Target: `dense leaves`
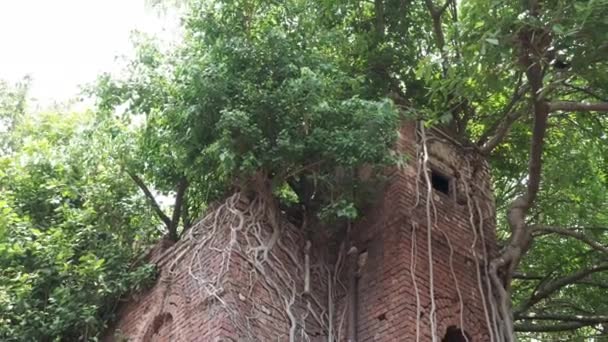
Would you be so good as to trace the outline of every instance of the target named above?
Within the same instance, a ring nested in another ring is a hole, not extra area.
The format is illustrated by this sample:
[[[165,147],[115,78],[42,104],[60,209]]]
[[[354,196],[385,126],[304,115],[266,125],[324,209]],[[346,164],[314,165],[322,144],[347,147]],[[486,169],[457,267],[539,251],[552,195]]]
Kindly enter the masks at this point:
[[[142,35],[136,38],[137,55],[119,75],[103,75],[91,90],[99,102],[95,114],[25,116],[25,82],[16,88],[0,83],[0,134],[2,138],[0,166],[0,337],[15,340],[95,338],[119,297],[141,284],[151,271],[146,267],[132,266],[134,256],[161,231],[175,241],[211,203],[235,189],[259,191],[261,177],[289,216],[295,211],[334,225],[357,218],[374,179],[359,179],[359,170],[406,162],[390,152],[400,120],[406,116],[439,125],[486,156],[492,165],[500,239],[506,253],[515,250],[503,274],[509,280],[503,285],[512,297],[515,328],[523,339],[564,340],[608,333],[608,307],[602,298],[608,270],[608,175],[607,126],[608,96],[608,1],[473,0],[461,1],[342,0],[269,2],[253,0],[221,1],[180,1],[186,10],[181,40],[170,47]],[[519,222],[506,221],[516,202]],[[168,198],[175,199],[169,211],[162,202]]]
[[[263,170],[277,181],[279,196],[306,203],[306,179],[314,178],[314,184],[329,184],[323,207],[317,207],[321,217],[356,217],[356,208],[352,206],[353,182],[339,183],[334,164],[349,167],[384,160],[382,149],[392,138],[384,134],[394,127],[393,114],[382,109],[389,97],[401,110],[440,125],[477,145],[493,165],[501,244],[521,243],[510,239],[513,230],[506,221],[507,211],[519,196],[529,193],[523,222],[526,234],[535,238],[534,244],[517,246],[530,254],[512,261],[520,265],[512,289],[518,331],[567,331],[552,335],[551,339],[587,335],[602,330],[600,315],[607,311],[595,302],[603,289],[605,253],[584,241],[606,245],[606,161],[606,119],[586,109],[559,111],[566,104],[606,101],[606,57],[608,37],[605,28],[608,9],[607,1],[508,1],[420,2],[377,0],[372,2],[340,1],[267,3],[254,1],[232,2],[195,2],[185,21],[186,33],[183,46],[166,54],[142,44],[140,59],[134,62],[128,81],[104,88],[102,98],[131,104],[131,113],[146,114],[148,131],[160,145],[183,156],[179,165],[196,165],[196,177],[187,171],[189,179],[212,174],[202,183],[209,189],[220,189],[255,171]],[[543,105],[552,111],[537,140],[532,126],[544,113]],[[563,280],[588,271],[592,272],[573,282]],[[531,159],[530,145],[534,153],[543,157]],[[532,333],[521,337],[549,337]],[[336,185],[344,186],[335,197]]]
[[[90,113],[78,114],[46,114],[33,117],[21,114],[19,124],[13,127],[12,136],[19,147],[0,158],[0,312],[0,337],[3,341],[90,340],[103,331],[106,320],[111,317],[120,298],[145,284],[154,274],[152,266],[133,264],[141,249],[155,240],[157,223],[137,190],[112,158],[113,151],[102,127],[93,127]]]
[[[132,63],[126,80],[102,78],[98,91],[101,99],[100,108],[113,108],[124,103],[128,106],[127,115],[146,115],[142,140],[146,169],[159,189],[173,189],[176,179],[185,175],[193,188],[207,188],[204,201],[216,199],[228,188],[246,184],[254,174],[264,174],[276,187],[288,183],[303,203],[310,200],[313,185],[320,192],[331,193],[336,197],[349,195],[348,201],[354,200],[350,189],[339,189],[339,184],[331,180],[337,169],[345,169],[352,176],[360,165],[383,165],[392,160],[388,150],[395,140],[399,116],[392,102],[383,98],[365,99],[370,90],[364,78],[346,72],[340,68],[341,57],[329,51],[334,43],[332,30],[318,30],[316,19],[319,8],[306,2],[295,2],[283,5],[262,2],[249,4],[209,2],[196,6],[185,20],[186,35],[183,44],[174,51],[163,54],[148,41],[139,45],[139,58]],[[329,197],[321,197],[317,206],[329,205]]]

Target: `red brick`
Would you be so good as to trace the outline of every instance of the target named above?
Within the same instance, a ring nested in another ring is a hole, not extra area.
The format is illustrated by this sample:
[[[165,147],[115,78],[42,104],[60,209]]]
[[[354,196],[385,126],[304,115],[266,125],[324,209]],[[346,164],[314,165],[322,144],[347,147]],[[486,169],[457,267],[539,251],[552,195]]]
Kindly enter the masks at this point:
[[[415,277],[420,300],[419,311],[424,315],[419,321],[421,341],[429,341],[431,333],[428,317],[430,309],[430,275],[427,245],[426,184],[415,175],[415,157],[404,170],[390,170],[391,178],[377,202],[353,228],[353,242],[359,251],[367,250],[367,259],[358,279],[357,328],[359,341],[416,341],[416,292],[411,276],[411,242],[417,247]],[[106,340],[113,340],[113,333],[118,330],[132,341],[247,341],[246,335],[216,299],[201,300],[200,286],[188,273],[188,257],[181,261],[171,275],[168,269],[174,259],[190,246],[183,241],[169,247],[164,241],[152,252],[151,259],[161,269],[161,276],[154,287],[145,293],[136,295],[119,309],[119,321],[108,333]],[[464,329],[475,341],[489,341],[487,327],[471,247],[475,234],[469,220],[469,207],[461,201],[433,190],[434,205],[438,215],[432,218],[431,233],[432,258],[436,312],[436,332],[440,340],[451,325]],[[280,306],[259,282],[249,295],[247,286],[251,266],[237,253],[233,253],[229,262],[230,269],[225,278],[225,288],[220,297],[235,310],[239,321],[244,322],[245,316],[257,315],[247,329],[258,341],[284,341],[288,339],[290,326]],[[464,191],[462,176],[477,187],[469,195],[481,204],[484,221],[485,242],[478,233],[474,250],[481,256],[484,243],[490,256],[496,254],[494,201],[481,193],[491,194],[488,166],[480,156],[435,132],[430,131],[431,167],[454,177],[458,190]],[[314,240],[314,265],[332,268],[337,256],[339,242],[321,235]],[[286,267],[298,284],[298,296],[293,310],[300,314],[305,313],[306,301],[302,294],[303,277],[287,255],[275,247],[273,253]],[[401,152],[413,155],[417,141],[414,124],[405,124],[401,131],[401,138],[397,145]],[[287,230],[281,239],[299,257],[303,257],[304,235],[297,230]],[[221,254],[207,249],[201,252],[202,271],[212,274],[220,270]],[[313,277],[313,291],[326,313],[328,308],[326,280],[324,275]],[[333,330],[341,330],[344,342],[346,326],[339,327],[345,305],[345,293],[341,291],[336,294]],[[307,332],[313,341],[327,341],[327,331],[309,316],[305,321]],[[453,268],[464,305],[464,314],[459,313],[460,305],[452,273]],[[449,263],[450,250],[442,231],[448,236],[453,249],[452,268]],[[339,277],[345,285],[348,276],[345,267]],[[412,233],[412,223],[418,224],[415,240]],[[477,210],[473,206],[474,222],[478,224]],[[415,209],[417,185],[421,193]]]

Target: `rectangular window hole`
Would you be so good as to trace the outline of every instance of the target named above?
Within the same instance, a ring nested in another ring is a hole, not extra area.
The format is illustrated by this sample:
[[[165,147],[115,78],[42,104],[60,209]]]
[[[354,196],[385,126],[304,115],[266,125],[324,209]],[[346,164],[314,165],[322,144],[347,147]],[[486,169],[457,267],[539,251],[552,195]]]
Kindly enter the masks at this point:
[[[445,194],[448,195],[450,194],[450,185],[451,181],[450,177],[444,175],[434,170],[431,170],[431,181],[433,189]]]
[[[386,313],[382,313],[384,314],[380,314],[377,318],[379,321],[383,321],[386,320]]]

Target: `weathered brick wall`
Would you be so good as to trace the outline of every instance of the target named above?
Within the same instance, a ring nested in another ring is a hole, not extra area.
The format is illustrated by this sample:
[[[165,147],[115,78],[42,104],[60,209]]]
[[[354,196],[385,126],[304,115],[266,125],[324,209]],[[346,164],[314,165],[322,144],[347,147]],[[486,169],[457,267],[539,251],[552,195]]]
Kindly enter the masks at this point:
[[[286,312],[286,303],[278,297],[272,286],[256,273],[246,251],[253,237],[239,232],[237,247],[227,255],[210,248],[197,251],[195,257],[192,241],[181,241],[167,248],[159,248],[151,258],[161,269],[160,278],[152,289],[136,296],[120,308],[118,323],[111,330],[105,340],[114,340],[119,334],[133,341],[287,341],[293,320]],[[353,243],[358,249],[359,266],[357,281],[357,332],[359,341],[416,341],[417,330],[421,341],[431,341],[429,320],[431,299],[428,239],[427,186],[416,161],[420,150],[414,124],[402,128],[398,149],[411,157],[405,168],[392,170],[390,179],[377,202],[353,228]],[[474,151],[435,131],[428,130],[427,145],[430,156],[428,166],[451,180],[450,194],[431,189],[430,244],[437,335],[440,341],[449,327],[454,326],[466,331],[473,341],[489,341],[483,298],[487,289],[483,266],[490,255],[495,253],[494,208],[487,165]],[[345,307],[346,303],[345,285],[348,278],[347,267],[338,267],[341,282],[328,284],[338,258],[340,241],[328,241],[325,236],[314,237],[312,263],[312,296],[303,295],[303,265],[305,238],[296,227],[285,225],[280,239],[273,249],[271,265],[265,271],[272,275],[273,282],[294,295],[290,311],[296,318],[297,342],[305,334],[313,341],[327,341],[329,316],[333,317],[333,335],[345,341],[346,331]],[[192,275],[211,275],[222,270],[224,274],[223,290],[214,299],[201,294],[201,284]],[[262,225],[260,234],[266,240],[272,232],[269,225]],[[229,243],[229,235],[226,231],[215,247]],[[284,281],[275,274],[287,274],[289,281]],[[330,304],[328,297],[330,287],[334,297]]]
[[[220,341],[222,336],[229,335],[233,328],[227,325],[226,315],[220,308],[219,303],[214,301],[204,302],[197,296],[198,290],[195,283],[189,275],[186,262],[180,265],[173,274],[169,271],[171,264],[186,246],[182,242],[166,248],[155,250],[150,261],[156,264],[160,272],[159,277],[154,287],[144,293],[135,295],[124,305],[119,310],[119,320],[116,325],[112,327],[105,338],[106,341],[169,341]],[[220,266],[220,259],[216,256],[211,256],[203,266],[216,271]]]
[[[287,341],[292,327],[300,340],[303,335],[309,336],[309,341],[327,341],[327,318],[325,314],[327,305],[326,278],[323,271],[319,272],[327,264],[319,253],[311,253],[311,295],[304,295],[304,248],[306,241],[302,231],[286,222],[282,222],[281,234],[268,256],[268,261],[263,261],[263,253],[257,254],[257,260],[252,258],[254,248],[270,241],[273,230],[262,221],[256,226],[237,228],[239,221],[234,219],[233,225],[220,225],[214,241],[199,249],[197,243],[202,240],[193,238],[180,241],[167,248],[157,248],[152,254],[151,261],[157,264],[160,271],[160,277],[152,289],[136,296],[120,308],[118,321],[109,331],[105,340],[111,341],[123,338],[133,341]],[[191,229],[201,236],[207,234],[206,227],[196,226]],[[218,291],[211,295],[207,291],[212,288]],[[219,274],[221,279],[216,283],[213,278]]]
[[[395,170],[388,185],[383,198],[362,222],[357,223],[355,243],[365,262],[359,271],[358,288],[358,337],[360,341],[416,341],[417,323],[420,341],[431,341],[429,315],[431,310],[428,235],[428,220],[426,210],[428,188],[415,162],[411,162],[402,170]],[[446,141],[436,132],[427,132],[430,159],[428,165],[453,179],[455,191],[461,194],[447,195],[433,189],[431,193],[431,246],[437,335],[442,339],[450,325],[466,331],[473,341],[489,341],[488,328],[482,297],[487,289],[483,266],[486,260],[482,243],[481,232],[485,237],[487,255],[495,254],[495,238],[494,205],[490,193],[488,168],[474,152]],[[417,154],[415,128],[412,124],[402,128],[399,150],[413,156]],[[468,199],[464,191],[465,187],[470,189]],[[466,186],[463,181],[475,183]]]

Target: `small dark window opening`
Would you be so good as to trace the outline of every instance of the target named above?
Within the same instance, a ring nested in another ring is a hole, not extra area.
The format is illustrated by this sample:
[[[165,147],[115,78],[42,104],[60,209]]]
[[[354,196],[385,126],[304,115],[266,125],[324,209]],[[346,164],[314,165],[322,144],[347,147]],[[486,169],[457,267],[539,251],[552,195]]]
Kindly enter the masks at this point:
[[[447,195],[451,194],[450,193],[450,178],[432,169],[431,174],[431,181],[433,189],[434,189]]]
[[[442,342],[473,342],[473,341],[468,334],[464,331],[460,329],[455,326],[451,326],[447,329],[445,337],[442,340]]]

